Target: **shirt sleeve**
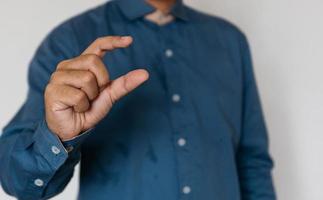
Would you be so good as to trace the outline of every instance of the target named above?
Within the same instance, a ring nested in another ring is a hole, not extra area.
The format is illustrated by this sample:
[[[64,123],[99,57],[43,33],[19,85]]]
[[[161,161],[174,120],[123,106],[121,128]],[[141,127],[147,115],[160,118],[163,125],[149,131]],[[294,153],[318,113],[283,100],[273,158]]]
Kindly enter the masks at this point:
[[[272,181],[271,172],[273,165],[273,163],[269,154],[267,133],[256,83],[253,70],[250,51],[246,37],[243,34],[240,41],[240,49],[242,57],[243,73],[243,95],[242,132],[237,157],[238,169],[241,187],[242,199],[245,200],[272,200],[276,199]]]
[[[28,80],[29,85],[27,99],[19,111],[11,121],[4,129],[0,139],[0,158],[1,162],[0,173],[0,177],[1,185],[7,193],[21,199],[47,199],[61,192],[65,187],[73,175],[74,168],[80,159],[80,145],[84,139],[89,133],[83,134],[81,136],[67,142],[63,142],[54,134],[48,129],[45,118],[43,94],[50,77],[51,73],[55,70],[57,65],[60,61],[74,57],[79,54],[75,35],[70,22],[65,22],[49,34],[39,47],[29,67]]]

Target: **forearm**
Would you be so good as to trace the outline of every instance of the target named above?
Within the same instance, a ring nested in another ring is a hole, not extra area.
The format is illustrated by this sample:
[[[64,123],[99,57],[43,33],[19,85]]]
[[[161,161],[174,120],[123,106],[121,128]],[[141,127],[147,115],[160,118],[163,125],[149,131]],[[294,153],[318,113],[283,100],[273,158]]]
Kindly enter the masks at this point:
[[[241,194],[242,200],[276,200],[271,173],[273,167],[273,163],[268,153],[265,148],[257,147],[251,148],[253,147],[241,147],[238,154],[238,161],[237,159],[238,167],[238,171],[240,182]]]

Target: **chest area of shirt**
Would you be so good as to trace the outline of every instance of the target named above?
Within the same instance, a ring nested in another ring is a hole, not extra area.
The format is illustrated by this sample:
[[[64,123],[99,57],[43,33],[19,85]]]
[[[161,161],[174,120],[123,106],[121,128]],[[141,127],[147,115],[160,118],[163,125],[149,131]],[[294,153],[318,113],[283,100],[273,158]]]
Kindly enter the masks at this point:
[[[134,43],[129,48],[117,50],[108,54],[104,60],[113,79],[134,69],[143,68],[149,71],[150,77],[148,83],[153,86],[150,90],[158,91],[159,89],[164,90],[190,90],[194,88],[204,93],[203,95],[216,95],[216,93],[234,92],[240,89],[241,83],[239,71],[235,70],[240,66],[235,66],[233,59],[226,50],[219,43],[207,43],[199,38],[191,35],[181,35],[177,33],[173,35],[165,33],[160,34],[145,32],[142,34],[134,34]]]

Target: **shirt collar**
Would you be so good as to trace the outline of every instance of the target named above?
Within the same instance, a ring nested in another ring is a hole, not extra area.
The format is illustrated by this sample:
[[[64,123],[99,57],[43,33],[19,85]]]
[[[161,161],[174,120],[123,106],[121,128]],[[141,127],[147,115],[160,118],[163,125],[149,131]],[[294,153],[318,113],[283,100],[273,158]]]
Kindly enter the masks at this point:
[[[133,20],[144,16],[155,11],[155,8],[150,5],[144,0],[116,0],[117,3],[123,13],[128,19]],[[183,20],[186,21],[188,20],[188,15],[187,10],[182,0],[177,0],[175,4],[171,10],[171,14],[175,17]]]

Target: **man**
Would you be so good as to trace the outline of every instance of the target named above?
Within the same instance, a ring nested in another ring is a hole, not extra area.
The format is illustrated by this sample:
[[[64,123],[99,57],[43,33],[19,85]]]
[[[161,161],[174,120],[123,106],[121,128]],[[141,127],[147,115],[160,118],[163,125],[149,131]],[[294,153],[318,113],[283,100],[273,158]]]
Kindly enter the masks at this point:
[[[61,192],[71,179],[75,165],[81,160],[80,188],[79,199],[158,200],[192,199],[197,200],[270,200],[275,199],[271,177],[272,162],[268,153],[267,137],[251,63],[248,45],[245,36],[234,26],[224,20],[201,13],[186,6],[179,0],[115,0],[69,20],[58,27],[47,37],[38,50],[29,68],[29,93],[24,105],[4,131],[0,140],[1,182],[5,192],[21,199],[47,199]]]

